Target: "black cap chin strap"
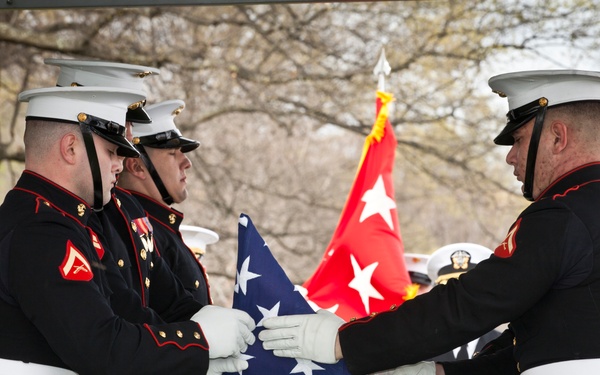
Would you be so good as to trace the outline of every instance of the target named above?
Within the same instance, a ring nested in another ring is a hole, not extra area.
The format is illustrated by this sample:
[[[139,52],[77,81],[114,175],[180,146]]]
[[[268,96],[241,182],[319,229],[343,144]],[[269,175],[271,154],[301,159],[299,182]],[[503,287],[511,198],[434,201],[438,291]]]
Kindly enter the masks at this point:
[[[534,201],[533,192],[534,176],[537,153],[546,111],[548,102],[544,97],[539,100],[540,107],[537,114],[536,113],[535,122],[532,131],[528,152],[526,166],[525,177],[524,182],[523,195],[528,201]]]
[[[140,153],[140,157],[143,162],[148,170],[152,179],[156,186],[163,200],[166,204],[170,206],[174,203],[173,199],[168,192],[157,171],[150,159],[143,145],[139,144],[134,145]]]
[[[93,180],[94,192],[94,197],[93,210],[97,212],[101,211],[103,208],[103,199],[102,178],[92,133],[90,126],[80,120],[79,123],[87,153],[91,171]]]

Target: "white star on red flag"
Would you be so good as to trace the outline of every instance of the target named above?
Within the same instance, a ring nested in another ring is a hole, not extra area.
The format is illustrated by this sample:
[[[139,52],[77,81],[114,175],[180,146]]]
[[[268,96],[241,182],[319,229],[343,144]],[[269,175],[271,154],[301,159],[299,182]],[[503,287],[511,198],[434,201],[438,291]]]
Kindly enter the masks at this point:
[[[354,273],[354,279],[347,285],[351,288],[357,290],[368,315],[370,312],[369,298],[384,299],[384,297],[375,289],[371,283],[371,281],[374,272],[378,265],[378,261],[367,266],[361,270],[360,266],[353,255],[350,254],[352,266]]]
[[[382,175],[379,175],[372,189],[366,191],[361,200],[366,203],[361,213],[359,221],[361,223],[365,221],[368,218],[378,213],[383,219],[391,230],[393,230],[393,224],[391,210],[396,209],[396,204],[394,200],[387,195]]]

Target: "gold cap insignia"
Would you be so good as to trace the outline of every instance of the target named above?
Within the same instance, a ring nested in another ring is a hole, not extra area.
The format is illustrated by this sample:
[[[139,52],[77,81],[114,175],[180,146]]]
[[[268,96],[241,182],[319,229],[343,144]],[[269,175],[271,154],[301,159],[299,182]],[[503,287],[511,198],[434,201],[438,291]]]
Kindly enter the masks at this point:
[[[467,270],[469,265],[469,262],[471,258],[471,256],[467,251],[463,250],[459,250],[452,253],[451,258],[453,269],[460,270]]]

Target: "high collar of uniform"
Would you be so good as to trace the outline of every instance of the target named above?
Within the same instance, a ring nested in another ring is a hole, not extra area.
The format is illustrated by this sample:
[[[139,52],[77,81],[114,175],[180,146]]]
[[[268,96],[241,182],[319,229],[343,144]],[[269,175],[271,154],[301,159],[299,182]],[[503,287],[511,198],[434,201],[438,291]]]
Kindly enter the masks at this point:
[[[91,206],[79,197],[50,180],[30,170],[25,170],[17,183],[16,188],[29,192],[39,197],[41,203],[54,208],[85,226],[87,226],[88,219],[93,213]]]
[[[130,191],[132,195],[136,197],[142,205],[147,213],[162,224],[174,231],[178,231],[184,217],[183,213],[179,211],[167,206],[160,202],[144,194],[134,191]]]
[[[568,190],[585,183],[596,180],[596,181],[600,181],[600,161],[580,166],[566,173],[560,177],[544,190],[536,200],[538,200],[559,194],[563,194]]]

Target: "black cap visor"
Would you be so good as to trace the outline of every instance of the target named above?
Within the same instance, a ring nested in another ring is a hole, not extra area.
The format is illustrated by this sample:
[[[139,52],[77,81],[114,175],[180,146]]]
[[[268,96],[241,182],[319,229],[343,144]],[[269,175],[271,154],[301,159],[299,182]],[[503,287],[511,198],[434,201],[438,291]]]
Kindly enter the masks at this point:
[[[104,132],[96,128],[92,128],[92,131],[108,141],[118,146],[117,151],[117,156],[136,158],[140,156],[138,151],[124,136],[120,136],[113,134]]]
[[[139,153],[137,150],[125,137],[126,128],[123,126],[115,122],[102,119],[88,114],[80,113],[78,119],[82,123],[86,124],[96,134],[108,141],[118,146],[117,151],[117,155],[124,157],[139,157]]]
[[[506,114],[507,120],[507,124],[504,128],[494,140],[494,143],[498,145],[505,145],[509,146],[514,144],[514,139],[512,135],[515,131],[534,118],[535,118],[541,108],[547,106],[547,100],[544,98],[540,98],[520,107],[510,111]]]
[[[140,144],[147,147],[168,149],[175,148],[180,148],[182,153],[186,153],[194,150],[198,148],[200,144],[199,142],[188,138],[182,137],[180,132],[173,130],[168,131],[146,136],[134,138],[134,144]]]
[[[411,282],[423,285],[431,285],[431,281],[429,277],[426,275],[422,273],[414,271],[408,271]]]
[[[147,112],[143,107],[144,106],[138,106],[137,108],[133,109],[129,108],[126,113],[126,120],[128,121],[140,123],[150,123],[152,122],[151,118]]]

